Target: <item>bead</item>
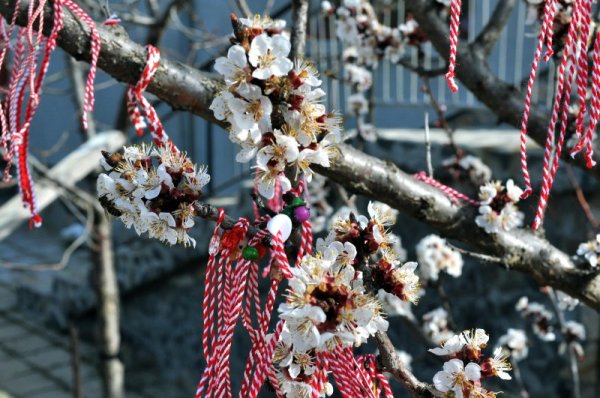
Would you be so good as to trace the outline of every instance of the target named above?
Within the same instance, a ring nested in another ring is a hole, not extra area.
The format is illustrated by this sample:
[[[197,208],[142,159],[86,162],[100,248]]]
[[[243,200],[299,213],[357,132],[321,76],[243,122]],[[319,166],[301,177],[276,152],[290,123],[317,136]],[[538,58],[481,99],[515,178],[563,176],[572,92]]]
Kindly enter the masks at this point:
[[[305,203],[303,199],[299,197],[295,197],[291,202],[289,206],[292,207],[294,207],[303,206]]]
[[[275,236],[281,230],[281,237],[284,242],[288,239],[291,233],[292,229],[292,222],[290,217],[284,214],[278,214],[269,220],[267,224],[267,228],[271,234]]]
[[[243,250],[242,253],[242,257],[246,260],[255,261],[259,259],[259,251],[254,247],[250,246],[246,246]]]
[[[294,216],[295,220],[301,223],[302,223],[309,219],[310,217],[310,210],[307,206],[303,205],[302,206],[296,207],[294,210]]]

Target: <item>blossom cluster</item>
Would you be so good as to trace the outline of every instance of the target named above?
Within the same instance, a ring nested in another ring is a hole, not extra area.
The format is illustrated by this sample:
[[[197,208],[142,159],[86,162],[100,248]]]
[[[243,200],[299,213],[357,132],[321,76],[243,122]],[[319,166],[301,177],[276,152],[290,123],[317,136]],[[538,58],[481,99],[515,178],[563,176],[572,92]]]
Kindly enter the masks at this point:
[[[483,162],[481,158],[471,155],[463,155],[462,157],[454,156],[448,159],[444,160],[442,164],[457,181],[468,181],[478,187],[486,183],[491,179],[492,173],[490,168]]]
[[[504,380],[510,380],[511,376],[507,373],[513,368],[508,359],[508,353],[499,348],[494,349],[493,356],[487,357],[483,356],[483,350],[488,344],[489,336],[482,328],[473,330],[467,330],[458,335],[454,335],[439,347],[428,350],[436,355],[449,357],[448,361],[444,363],[443,369],[435,374],[433,378],[434,387],[448,397],[496,397],[496,393],[488,390],[481,385],[482,380],[492,377],[498,377]]]
[[[104,152],[100,163],[107,172],[99,175],[97,181],[97,194],[102,205],[110,214],[119,218],[128,229],[132,227],[140,235],[147,232],[150,238],[154,238],[171,245],[180,244],[187,246],[195,246],[196,241],[187,234],[194,225],[195,209],[194,204],[202,195],[202,189],[211,180],[206,167],[199,167],[191,162],[184,153],[175,151],[169,146],[157,148],[145,145],[124,147],[124,151],[111,154]]]
[[[529,349],[528,344],[528,340],[525,331],[518,329],[509,328],[506,333],[499,338],[496,346],[501,348],[510,352],[510,357],[512,361],[520,361],[524,359],[528,356]]]
[[[409,263],[402,266],[392,248],[393,241],[386,229],[395,221],[395,213],[386,204],[370,203],[368,207],[370,218],[349,213],[345,218],[339,217],[334,223],[328,237],[318,240],[316,254],[304,256],[299,266],[291,269],[293,275],[290,279],[286,302],[279,306],[279,318],[286,321],[282,337],[278,344],[274,361],[277,366],[280,389],[288,396],[312,396],[317,369],[313,363],[319,352],[332,351],[340,346],[347,347],[359,346],[376,333],[388,329],[381,301],[366,289],[363,278],[363,272],[368,271],[374,275],[376,285],[406,301],[414,300],[418,289],[418,277],[413,273],[417,263]],[[330,395],[330,387],[325,384],[322,391],[313,391],[320,396]],[[387,265],[382,269],[382,262]]]
[[[590,266],[594,268],[598,266],[598,259],[600,255],[600,234],[598,234],[595,239],[580,244],[577,250],[577,255],[584,257],[587,262],[588,262]]]
[[[475,220],[478,226],[484,229],[488,233],[497,233],[501,231],[508,231],[522,225],[524,215],[517,209],[516,204],[520,199],[523,192],[510,178],[504,187],[501,182],[497,181],[489,182],[480,187],[479,198],[480,202],[479,213]]]
[[[388,26],[379,22],[378,17],[372,4],[366,0],[343,0],[336,9],[330,1],[322,1],[321,7],[324,14],[335,18],[336,26],[336,36],[342,42],[344,49],[342,56],[343,64],[343,81],[351,87],[352,94],[347,97],[347,111],[356,117],[357,133],[363,139],[367,141],[375,141],[377,137],[375,126],[366,122],[364,117],[369,111],[369,102],[365,94],[372,87],[373,81],[372,71],[377,67],[380,60],[385,59],[395,64],[401,62],[405,51],[408,46],[419,46],[429,40],[412,15],[408,14],[403,22],[395,27]],[[442,19],[447,20],[449,16],[450,0],[437,0],[434,4],[434,8]]]
[[[449,324],[448,312],[443,307],[439,307],[422,315],[422,323],[421,327],[424,334],[437,344],[440,344],[450,339],[455,333],[450,329]]]
[[[248,162],[256,157],[256,176],[259,194],[269,199],[274,197],[277,183],[284,194],[292,188],[292,181],[304,175],[309,182],[313,174],[310,165],[314,163],[328,168],[333,151],[333,146],[341,140],[341,117],[334,113],[328,113],[322,103],[325,93],[320,87],[321,83],[315,66],[306,60],[290,60],[291,43],[282,30],[285,23],[258,16],[252,18],[234,18],[234,36],[226,57],[217,58],[214,69],[224,77],[227,88],[215,97],[210,107],[217,119],[229,123],[230,139],[242,147],[236,158],[240,162]]]
[[[315,387],[314,378],[319,377],[318,373],[323,371],[317,366],[315,349],[303,351],[294,350],[292,338],[289,328],[285,326],[275,348],[273,358],[273,362],[276,366],[277,372],[277,379],[281,391],[287,398],[294,398],[323,397],[332,395],[333,391],[333,386],[328,382],[323,383],[320,391],[314,391]]]
[[[554,327],[552,322],[553,318],[553,315],[543,304],[535,302],[530,302],[528,298],[525,296],[520,298],[515,307],[517,311],[521,314],[522,318],[529,320],[532,324],[532,329],[537,336],[544,341],[552,341],[556,340],[556,335],[554,331]]]
[[[417,244],[416,249],[417,259],[420,266],[421,276],[426,280],[437,281],[440,272],[443,271],[456,278],[462,275],[463,260],[461,254],[447,245],[446,240],[436,235],[432,234],[425,237]]]
[[[584,350],[581,342],[585,340],[586,336],[585,327],[581,323],[571,320],[566,322],[565,323],[562,331],[563,335],[563,340],[559,348],[559,353],[564,354],[569,348],[573,349],[580,361],[582,361],[584,356]]]

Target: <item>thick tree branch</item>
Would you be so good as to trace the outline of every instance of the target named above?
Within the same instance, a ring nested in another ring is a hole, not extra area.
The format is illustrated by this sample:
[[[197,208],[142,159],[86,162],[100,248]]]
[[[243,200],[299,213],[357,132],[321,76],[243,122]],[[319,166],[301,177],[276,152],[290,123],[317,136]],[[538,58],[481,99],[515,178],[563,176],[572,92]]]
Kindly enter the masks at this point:
[[[524,94],[520,89],[498,78],[490,69],[483,54],[475,50],[475,46],[467,46],[460,42],[458,48],[456,73],[458,78],[476,97],[498,116],[501,121],[520,128],[524,105]],[[434,6],[435,0],[411,0],[406,3],[407,11],[412,14],[431,41],[435,49],[442,57],[447,58],[449,52],[448,25],[437,14]],[[528,131],[530,137],[543,147],[545,145],[548,123],[550,119],[549,114],[537,107],[532,105],[529,118]],[[569,151],[563,151],[562,159],[574,164],[600,179],[600,168],[587,169],[581,156],[575,159],[570,158]],[[568,134],[572,134],[574,125],[570,122]],[[600,156],[595,153],[594,159],[600,162]]]
[[[213,114],[206,105],[210,103],[215,94],[222,86],[218,80],[211,78],[210,74],[202,73],[186,65],[163,58],[161,64],[147,90],[169,104],[175,109],[188,111],[211,121],[215,121]],[[134,85],[138,80],[146,62],[146,51],[143,47],[129,39],[121,26],[96,25],[102,39],[102,46],[98,66],[117,80]],[[76,59],[89,62],[90,58],[89,48],[90,48],[89,30],[70,13],[64,12],[64,27],[61,31],[58,38],[58,45]],[[15,0],[0,0],[0,13],[6,18],[11,16],[15,5]],[[21,26],[26,24],[28,1],[21,1],[18,22]],[[51,8],[47,5],[45,11],[46,20],[44,24],[44,33],[48,34],[52,27],[52,15]]]
[[[340,148],[340,157],[333,162],[330,168],[317,168],[318,172],[343,185],[351,191],[375,198],[386,203],[399,210],[429,224],[446,236],[466,243],[480,252],[499,257],[508,268],[520,271],[531,275],[542,285],[550,285],[581,299],[595,309],[600,311],[600,275],[587,273],[576,268],[569,256],[528,230],[521,229],[490,235],[475,224],[476,208],[468,205],[460,207],[455,205],[440,191],[406,174],[393,164],[366,154],[343,144]]]
[[[376,198],[406,213],[431,225],[444,235],[466,243],[481,252],[501,258],[507,267],[532,275],[540,284],[553,286],[582,300],[596,310],[600,310],[600,276],[583,272],[577,269],[567,255],[546,241],[525,230],[488,235],[474,223],[476,209],[468,206],[460,207],[455,205],[441,192],[401,171],[394,165],[363,153],[342,144],[339,156],[328,169],[319,168],[319,172],[355,192]],[[222,88],[222,83],[206,74],[164,58],[148,90],[153,93],[176,109],[183,109],[210,120],[215,121],[209,106],[217,92]],[[459,56],[462,60],[458,76],[480,95],[489,93],[485,99],[492,108],[514,123],[518,121],[521,109],[520,94],[517,90],[494,77],[481,59],[476,59],[470,50],[460,48]],[[99,66],[119,80],[134,84],[145,63],[145,49],[130,41],[125,35],[101,26],[102,48]],[[59,45],[76,58],[89,60],[87,33],[71,15],[65,15],[65,28],[61,31]],[[447,42],[444,24],[429,13],[426,0],[412,0],[407,3],[426,29],[437,47],[444,51],[443,43]],[[544,131],[545,119],[541,112],[533,112],[531,125],[538,137]],[[0,0],[0,11],[4,16],[11,15],[13,0]],[[28,3],[23,0],[20,23],[24,23]]]
[[[487,57],[500,37],[511,15],[515,5],[517,4],[517,0],[504,0],[498,2],[494,11],[488,22],[481,31],[475,40],[473,46],[477,51],[481,51],[483,55]]]

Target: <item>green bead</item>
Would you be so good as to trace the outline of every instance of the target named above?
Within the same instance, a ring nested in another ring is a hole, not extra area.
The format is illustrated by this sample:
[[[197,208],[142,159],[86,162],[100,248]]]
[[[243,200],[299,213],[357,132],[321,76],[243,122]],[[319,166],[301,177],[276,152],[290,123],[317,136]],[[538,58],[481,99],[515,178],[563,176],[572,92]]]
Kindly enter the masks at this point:
[[[259,259],[259,254],[258,250],[254,247],[250,246],[247,246],[243,249],[242,256],[245,260],[255,261]]]
[[[281,212],[281,214],[284,214],[291,218],[292,218],[293,214],[293,207],[291,206],[286,206]]]
[[[290,207],[296,207],[304,205],[305,203],[303,199],[299,197],[297,197],[293,199],[290,205]]]

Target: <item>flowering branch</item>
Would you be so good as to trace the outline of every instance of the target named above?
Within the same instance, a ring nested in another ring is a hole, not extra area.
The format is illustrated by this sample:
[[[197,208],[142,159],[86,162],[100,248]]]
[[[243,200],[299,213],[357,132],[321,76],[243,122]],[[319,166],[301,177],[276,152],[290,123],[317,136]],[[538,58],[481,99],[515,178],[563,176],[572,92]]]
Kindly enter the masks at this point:
[[[542,285],[550,285],[582,300],[596,310],[600,310],[600,278],[597,274],[578,270],[566,254],[529,231],[519,230],[488,235],[474,223],[476,208],[456,206],[440,191],[410,176],[391,164],[344,145],[339,145],[340,156],[331,162],[330,168],[313,167],[318,172],[341,184],[352,191],[377,198],[414,217],[428,223],[446,236],[468,243],[483,253],[499,257],[508,267],[531,275]],[[211,121],[216,121],[209,106],[216,94],[223,89],[223,84],[210,75],[164,58],[147,90],[176,109],[185,110]],[[522,105],[522,96],[511,86],[495,77],[472,51],[461,46],[458,51],[462,61],[457,70],[459,79],[504,120],[518,123]],[[135,84],[146,62],[146,50],[130,40],[117,28],[98,26],[102,44],[98,66],[118,80]],[[58,37],[59,46],[77,59],[90,61],[88,31],[68,12],[64,17],[65,25]],[[447,29],[439,17],[428,12],[426,0],[414,0],[407,4],[419,19],[420,26],[425,29],[436,47],[443,54],[447,53]],[[530,117],[531,136],[542,142],[547,118],[540,110],[534,110]],[[11,15],[15,0],[0,0],[0,13],[6,17]],[[28,2],[21,1],[18,23],[25,25]],[[51,29],[51,11],[46,9],[45,29]]]

